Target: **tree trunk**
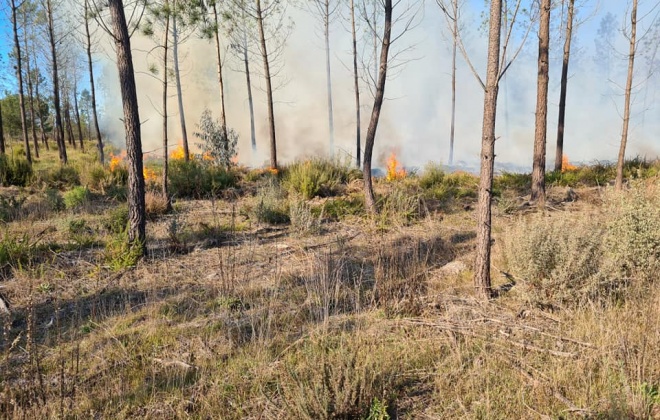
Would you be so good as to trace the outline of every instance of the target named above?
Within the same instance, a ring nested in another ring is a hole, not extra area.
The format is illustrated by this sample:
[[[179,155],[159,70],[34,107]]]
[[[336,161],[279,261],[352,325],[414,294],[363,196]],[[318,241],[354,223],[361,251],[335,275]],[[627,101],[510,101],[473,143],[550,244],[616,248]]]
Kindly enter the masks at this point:
[[[58,69],[56,43],[54,32],[53,13],[51,0],[47,0],[48,36],[50,47],[52,69],[53,91],[53,103],[55,110],[55,122],[54,133],[58,147],[59,153],[59,159],[62,164],[67,164],[68,160],[66,150],[66,144],[64,138],[64,128],[62,123],[62,119],[60,97],[60,91]]]
[[[67,94],[67,98],[64,103],[64,120],[66,132],[67,139],[69,144],[76,150],[76,144],[74,135],[72,127],[71,118],[70,105],[68,97],[68,92]]]
[[[215,25],[214,38],[215,36],[216,49],[218,68],[218,76],[220,100],[221,104],[220,110],[221,126],[223,136],[226,140],[225,147],[225,152],[229,153],[229,142],[226,119],[225,99],[224,92],[223,66],[222,64],[221,47],[219,33],[220,29],[219,28],[218,13],[215,1],[212,5],[214,15]]]
[[[27,54],[26,67],[28,93],[30,112],[31,133],[34,147],[35,154],[35,158],[39,159],[39,145],[36,130],[36,118],[35,113],[33,89],[32,74],[30,67],[30,61],[29,56],[27,53],[27,47],[26,49],[26,56]],[[27,39],[26,41],[26,47],[27,45]]]
[[[14,46],[15,50],[17,67],[16,68],[16,73],[18,84],[20,114],[21,114],[22,132],[27,162],[32,163],[29,140],[26,114],[24,98],[22,66],[21,49],[18,35],[17,16],[17,8],[14,0],[11,0]]]
[[[180,74],[178,52],[178,41],[177,18],[176,12],[177,6],[177,2],[175,0],[173,8],[175,12],[172,19],[172,29],[173,41],[172,46],[174,70],[177,90],[177,95],[181,130],[182,140],[181,138],[184,154],[184,158],[186,162],[190,160],[190,155],[187,132],[184,109]]]
[[[372,176],[371,172],[374,143],[384,96],[387,74],[392,22],[392,0],[385,0],[384,5],[384,33],[382,43],[380,59],[380,70],[378,76],[372,112],[371,117],[366,136],[363,167],[363,171],[365,194],[365,204],[369,212],[373,214],[377,211],[372,181]]]
[[[627,143],[629,127],[631,107],[631,97],[634,69],[634,64],[637,46],[636,41],[637,10],[638,0],[633,0],[631,15],[631,31],[629,41],[630,41],[628,70],[626,86],[625,90],[623,122],[621,141],[618,157],[616,178],[615,183],[615,189],[620,192],[623,187],[623,174],[625,159],[625,151]]]
[[[73,94],[74,104],[74,115],[76,119],[76,123],[77,129],[80,148],[82,153],[84,151],[84,147],[83,134],[78,103],[77,83],[76,76],[74,76],[74,90]]]
[[[98,151],[100,163],[104,165],[104,148],[98,121],[94,76],[91,49],[91,36],[89,26],[89,7],[88,0],[84,0],[85,22],[86,44],[86,49],[89,71],[89,79],[90,83],[92,112]]]
[[[269,130],[270,138],[270,167],[273,169],[277,169],[277,161],[276,138],[275,125],[273,96],[269,57],[267,49],[263,23],[263,16],[261,4],[261,0],[256,0],[257,25],[259,34],[260,47],[264,68],[264,77],[266,82],[266,86],[268,113]]]
[[[452,87],[452,102],[450,130],[450,146],[448,164],[453,165],[454,151],[455,130],[456,108],[456,88],[457,70],[456,66],[457,56],[458,30],[458,0],[453,0],[452,4],[454,17],[453,22],[452,36],[453,40],[452,51],[452,79],[451,83]]]
[[[355,17],[355,11],[354,0],[350,0],[351,25],[352,35],[353,57],[353,65],[354,87],[356,107],[356,165],[359,169],[361,165],[361,117],[360,102],[359,79],[358,68],[357,45]]]
[[[108,0],[116,48],[117,60],[124,115],[124,123],[126,138],[126,146],[128,162],[128,194],[129,222],[128,239],[130,244],[139,247],[144,253],[146,236],[145,231],[146,220],[145,207],[145,185],[143,173],[143,161],[138,103],[129,34],[124,13],[123,0]]]
[[[329,4],[330,0],[325,0],[324,29],[326,65],[327,92],[328,112],[329,138],[331,157],[334,153],[334,130],[333,111],[332,88],[330,52],[330,40],[329,36],[330,16]]]
[[[40,74],[37,71],[37,79],[35,85],[35,92],[37,104],[37,111],[39,120],[40,134],[42,143],[46,149],[46,150],[50,150],[44,125],[44,117],[42,111],[42,105],[39,90],[40,83],[38,75]]]
[[[169,159],[168,152],[169,145],[168,134],[168,59],[169,43],[170,21],[169,11],[166,16],[165,29],[163,39],[163,90],[162,101],[163,123],[163,162],[162,185],[162,193],[167,201],[167,209],[171,211],[171,200],[169,195],[168,186]],[[165,5],[169,8],[169,1],[166,0]]]
[[[0,154],[5,155],[6,153],[5,145],[4,128],[2,117],[2,106],[0,102]]]
[[[547,110],[549,75],[549,32],[550,20],[551,0],[541,0],[540,13],[539,40],[538,67],[537,96],[534,150],[533,163],[531,200],[536,201],[539,208],[545,207],[545,175],[546,153],[547,127]]]
[[[487,75],[484,102],[480,179],[478,192],[476,253],[474,273],[474,285],[478,296],[484,299],[490,298],[492,294],[490,272],[491,246],[491,213],[495,150],[495,133],[499,84],[500,63],[499,59],[500,51],[501,24],[502,14],[502,0],[492,0],[490,8]]]
[[[562,170],[565,123],[566,99],[567,94],[568,74],[573,25],[574,7],[575,0],[568,0],[569,4],[568,7],[564,46],[561,79],[559,109],[556,152],[555,159],[555,163],[554,168],[556,172]]]
[[[257,149],[256,138],[255,119],[253,98],[251,86],[251,79],[249,61],[249,55],[247,35],[247,30],[244,28],[243,37],[243,58],[245,70],[247,87],[248,101],[250,118],[251,138],[251,144],[253,153],[256,153]],[[242,17],[244,25],[246,24],[245,12],[243,9]]]

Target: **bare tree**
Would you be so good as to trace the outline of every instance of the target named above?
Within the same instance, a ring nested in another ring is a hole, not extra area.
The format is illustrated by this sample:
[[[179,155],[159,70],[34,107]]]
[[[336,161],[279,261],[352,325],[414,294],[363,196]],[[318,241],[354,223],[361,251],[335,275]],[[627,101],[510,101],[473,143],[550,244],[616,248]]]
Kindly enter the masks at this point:
[[[330,57],[330,26],[339,7],[339,2],[335,0],[310,0],[309,7],[314,15],[319,19],[322,27],[325,51],[326,82],[327,94],[328,120],[328,126],[330,153],[334,154],[334,124],[333,111],[332,88],[331,66]],[[351,8],[352,12],[354,8],[352,4]]]
[[[64,128],[62,118],[60,95],[58,60],[57,48],[56,46],[58,41],[55,36],[55,29],[53,15],[54,14],[52,0],[46,0],[45,6],[47,15],[48,22],[47,26],[48,32],[48,39],[50,47],[53,93],[53,103],[55,110],[55,122],[54,133],[56,142],[58,146],[59,153],[59,157],[61,164],[67,164],[68,160],[66,149],[66,144],[64,138]]]
[[[630,15],[630,32],[625,35],[629,41],[628,70],[624,96],[624,104],[623,123],[619,153],[618,152],[617,169],[615,183],[615,187],[617,191],[621,191],[623,187],[623,172],[625,160],[625,153],[628,137],[630,119],[632,86],[633,82],[635,58],[637,47],[637,16],[638,0],[632,0],[632,7]]]
[[[557,137],[555,160],[554,171],[562,171],[564,137],[565,127],[565,120],[566,104],[568,81],[568,73],[571,48],[571,42],[573,34],[574,12],[575,0],[568,0],[568,8],[566,20],[565,37],[564,41],[563,56],[560,89],[559,112],[558,120]]]
[[[0,102],[0,153],[2,155],[6,155],[5,144],[4,127],[2,117],[2,107]]]
[[[24,95],[24,89],[22,65],[21,44],[20,44],[17,18],[18,20],[18,9],[21,5],[17,5],[15,0],[11,0],[11,7],[14,44],[16,63],[16,73],[18,85],[19,101],[22,129],[23,140],[25,148],[27,162],[32,163],[28,133],[28,125],[26,114]]]
[[[99,162],[103,165],[105,161],[103,142],[99,126],[96,97],[95,82],[92,55],[92,34],[89,23],[91,18],[91,10],[89,4],[89,0],[84,0],[84,11],[85,41],[85,48],[87,56],[87,61],[89,72],[89,78],[91,98],[91,103],[92,113],[95,135],[97,142],[97,147],[99,155]]]
[[[360,95],[359,83],[358,62],[357,41],[356,30],[355,7],[354,0],[350,0],[351,29],[352,35],[352,48],[353,68],[354,88],[356,107],[356,165],[359,169],[361,165],[361,130]]]
[[[541,0],[540,7],[540,18],[539,33],[537,91],[537,97],[533,162],[531,198],[541,208],[545,206],[545,175],[546,153],[547,123],[547,110],[549,75],[549,49],[550,27],[551,0]]]

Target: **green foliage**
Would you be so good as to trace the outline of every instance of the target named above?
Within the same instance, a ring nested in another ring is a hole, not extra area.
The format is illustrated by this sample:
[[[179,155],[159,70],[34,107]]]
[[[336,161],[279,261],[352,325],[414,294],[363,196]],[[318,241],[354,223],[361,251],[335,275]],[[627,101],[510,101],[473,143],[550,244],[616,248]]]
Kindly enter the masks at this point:
[[[295,200],[289,207],[289,214],[292,228],[297,232],[301,234],[311,234],[318,233],[321,227],[321,223],[323,216],[323,212],[319,215],[315,215],[310,205],[306,201],[300,200]]]
[[[284,187],[291,192],[299,194],[305,199],[310,199],[317,196],[324,197],[336,195],[340,192],[340,186],[360,177],[362,173],[351,167],[348,162],[343,162],[337,159],[333,160],[318,158],[314,158],[309,160],[296,162],[284,168],[283,171]]]
[[[50,189],[46,189],[45,194],[46,200],[49,206],[51,211],[60,211],[65,209],[64,201],[60,193],[57,189],[52,189],[48,188]]]
[[[96,244],[96,238],[93,230],[89,227],[84,219],[75,219],[69,220],[67,228],[69,239],[79,247],[87,247]]]
[[[396,187],[385,196],[379,200],[379,206],[381,210],[377,217],[376,222],[380,228],[386,228],[391,225],[405,225],[419,218],[422,214],[422,198],[420,195],[408,190],[402,185]]]
[[[106,244],[105,253],[105,260],[111,270],[116,271],[135,266],[142,257],[143,255],[143,246],[138,243],[132,243],[128,241],[128,237],[126,233],[123,233],[116,235]]]
[[[110,211],[107,217],[103,222],[103,227],[109,232],[116,235],[121,234],[126,232],[128,227],[128,208],[125,204]]]
[[[81,185],[79,171],[72,165],[62,165],[54,168],[51,168],[38,171],[36,175],[33,183],[37,185],[43,185],[48,188],[52,188],[62,190],[68,189],[77,186]]]
[[[198,126],[199,132],[193,133],[203,141],[199,145],[203,152],[205,157],[209,156],[215,164],[228,169],[232,164],[232,160],[237,154],[236,148],[238,141],[238,134],[232,129],[227,129],[226,134],[223,130],[221,122],[213,119],[210,109],[205,109],[200,118],[200,122]]]
[[[0,195],[0,221],[5,222],[10,222],[16,220],[20,217],[22,208],[26,198]]]
[[[421,188],[426,189],[431,189],[437,186],[442,184],[444,180],[446,175],[441,165],[431,163],[427,164],[422,173],[419,177],[419,184]]]
[[[88,203],[90,198],[90,192],[87,187],[77,186],[63,194],[63,200],[66,208],[70,210],[79,208]]]
[[[91,190],[101,192],[103,192],[109,184],[114,183],[122,185],[126,185],[127,171],[122,167],[121,175],[117,174],[116,175],[108,171],[99,163],[95,163],[84,167],[80,170],[80,183],[86,186]],[[121,179],[124,178],[123,172],[126,171],[126,179]],[[115,178],[118,175],[119,180]]]
[[[0,183],[5,186],[8,185],[25,186],[29,184],[33,174],[32,168],[25,158],[21,157],[7,157],[5,154],[0,157]]]
[[[276,224],[284,224],[290,222],[288,203],[280,186],[276,179],[266,181],[265,185],[260,186],[251,206],[248,211],[251,217],[261,223]]]
[[[28,262],[33,252],[33,247],[30,243],[29,237],[25,234],[21,236],[15,236],[6,230],[3,236],[0,240],[0,267],[9,266],[17,267]]]
[[[326,201],[323,207],[323,212],[329,217],[340,220],[348,216],[357,216],[365,214],[364,194],[353,194],[346,197],[340,197]]]
[[[181,159],[177,159],[170,162],[168,174],[170,191],[173,196],[200,199],[215,196],[225,189],[236,186],[236,179],[234,173],[223,168],[203,162],[195,160],[186,161]]]
[[[501,195],[504,191],[508,190],[516,192],[518,194],[525,194],[529,192],[531,188],[531,174],[524,174],[507,172],[503,172],[495,177],[493,183],[493,188],[497,195]]]
[[[384,402],[375,397],[370,408],[369,413],[365,420],[390,420],[390,416],[387,411],[387,407]]]
[[[476,197],[478,184],[478,178],[470,174],[463,172],[456,172],[449,174],[445,174],[441,167],[433,164],[429,164],[422,173],[419,178],[419,184],[423,191],[423,197],[436,200],[443,202],[447,202],[453,199],[468,198],[472,198]]]

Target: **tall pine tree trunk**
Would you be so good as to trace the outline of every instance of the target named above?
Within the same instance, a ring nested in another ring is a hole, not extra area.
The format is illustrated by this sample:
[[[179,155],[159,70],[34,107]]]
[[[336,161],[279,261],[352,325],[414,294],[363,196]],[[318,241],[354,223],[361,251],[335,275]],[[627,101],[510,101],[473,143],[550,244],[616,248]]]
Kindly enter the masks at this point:
[[[219,90],[221,106],[220,109],[221,127],[223,136],[227,140],[225,144],[225,150],[228,154],[229,148],[229,143],[226,119],[225,97],[224,92],[223,63],[222,65],[221,46],[219,32],[220,31],[217,8],[215,2],[212,5],[214,15],[215,25],[214,37],[215,39],[217,59],[218,74]]]
[[[324,23],[325,54],[326,62],[327,97],[328,107],[328,117],[330,152],[332,156],[334,153],[334,126],[333,111],[332,88],[330,52],[330,35],[329,31],[330,23],[330,15],[329,4],[330,0],[325,0]]]
[[[5,143],[4,130],[4,126],[2,116],[2,105],[0,102],[0,154],[5,156],[6,152]]]
[[[183,148],[185,161],[190,161],[190,155],[184,109],[181,83],[179,63],[178,48],[177,11],[177,1],[175,0],[174,5],[175,14],[172,18],[172,31],[173,39],[172,48],[173,56],[174,72],[176,83],[178,104],[182,139],[181,139]]]
[[[457,59],[458,28],[458,0],[452,0],[453,15],[454,19],[453,20],[452,37],[453,41],[452,48],[452,74],[451,78],[452,94],[451,115],[450,132],[450,146],[448,164],[453,165],[454,153],[455,130],[456,108],[456,91],[457,69],[456,65]]]
[[[253,97],[251,85],[251,80],[249,60],[249,55],[247,34],[247,30],[244,28],[243,37],[243,59],[246,77],[246,81],[248,98],[248,102],[250,118],[251,139],[251,143],[253,154],[257,151],[256,137],[255,118]],[[242,20],[244,25],[246,24],[246,20],[244,8],[242,8]]]
[[[162,102],[163,122],[162,133],[163,157],[162,190],[163,195],[167,201],[167,209],[171,210],[171,200],[169,195],[168,186],[169,160],[168,151],[169,147],[168,130],[168,61],[169,43],[170,21],[170,15],[169,12],[166,16],[165,29],[163,37],[163,89]],[[169,1],[168,0],[164,1],[167,8],[169,5]]]
[[[46,0],[48,23],[48,39],[50,47],[53,85],[53,103],[55,110],[55,120],[54,135],[58,146],[60,163],[67,164],[68,160],[66,149],[66,145],[64,137],[64,128],[62,120],[58,66],[56,44],[54,29],[52,0]]]
[[[80,117],[80,113],[78,101],[77,84],[77,80],[75,75],[74,77],[74,90],[73,94],[74,104],[74,115],[76,120],[77,132],[81,151],[84,152],[84,147],[83,134],[82,125]]]
[[[97,147],[99,155],[99,160],[102,165],[104,164],[104,148],[98,121],[94,76],[91,49],[91,37],[89,25],[89,0],[84,0],[85,22],[86,46],[85,44],[86,49],[89,71],[89,76],[91,95],[91,102],[94,126],[97,143]]]
[[[258,29],[260,46],[260,51],[262,56],[264,69],[264,75],[266,86],[270,143],[270,167],[273,169],[277,169],[277,159],[276,138],[273,95],[272,84],[270,69],[270,59],[267,48],[263,20],[263,12],[261,4],[261,0],[256,0],[257,25]]]
[[[23,142],[25,148],[26,158],[29,164],[32,163],[29,140],[27,121],[26,115],[24,94],[23,85],[22,62],[21,47],[18,34],[17,13],[17,8],[15,0],[11,0],[12,17],[14,44],[16,59],[16,73],[18,85],[20,114],[21,118]]]
[[[631,15],[631,30],[629,40],[629,56],[627,80],[625,89],[623,123],[621,141],[618,157],[616,178],[615,183],[615,187],[617,191],[621,191],[623,187],[623,174],[625,159],[625,153],[628,137],[631,108],[631,97],[634,72],[634,65],[637,45],[636,41],[637,19],[637,12],[638,0],[633,0]]]
[[[546,198],[545,189],[546,139],[547,141],[547,111],[549,75],[549,32],[550,20],[551,0],[541,0],[540,13],[539,40],[537,94],[534,150],[533,161],[531,199],[536,202],[540,208],[544,207]]]
[[[28,94],[28,101],[30,109],[30,122],[31,134],[33,142],[35,158],[39,159],[39,147],[36,130],[36,120],[34,104],[34,94],[31,65],[27,33],[24,38],[25,47],[24,51],[24,55],[26,58],[26,70]],[[24,27],[28,27],[27,14],[24,14]]]
[[[360,102],[359,79],[358,67],[357,46],[356,28],[355,19],[355,9],[354,0],[350,0],[351,26],[353,54],[353,68],[354,88],[356,108],[356,165],[359,169],[361,165],[361,117]]]
[[[378,73],[374,102],[370,122],[368,127],[365,141],[365,145],[363,171],[365,194],[365,204],[368,211],[373,214],[377,212],[371,173],[374,143],[384,97],[388,66],[390,44],[392,28],[392,0],[384,0],[384,30],[380,58],[380,70]]]
[[[138,103],[129,34],[124,13],[123,0],[108,0],[116,48],[117,62],[122,98],[128,167],[128,197],[129,219],[128,239],[130,244],[137,246],[144,252],[146,238],[145,185],[143,173],[143,161]]]
[[[491,247],[492,197],[495,151],[495,134],[500,71],[500,47],[502,8],[502,0],[492,0],[490,7],[488,55],[482,131],[481,163],[479,187],[478,192],[476,253],[474,272],[474,284],[477,295],[484,299],[490,298],[492,293],[490,273]]]
[[[568,0],[569,3],[568,8],[566,26],[564,47],[561,79],[558,123],[557,136],[557,140],[554,169],[557,171],[562,171],[564,137],[565,127],[565,120],[566,104],[568,77],[568,72],[570,56],[575,0]]]

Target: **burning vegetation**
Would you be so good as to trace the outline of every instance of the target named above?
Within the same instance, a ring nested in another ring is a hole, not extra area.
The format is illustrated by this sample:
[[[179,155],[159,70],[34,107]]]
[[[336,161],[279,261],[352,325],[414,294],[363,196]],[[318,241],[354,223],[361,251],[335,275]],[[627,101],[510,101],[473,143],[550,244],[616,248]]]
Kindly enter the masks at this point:
[[[561,172],[564,172],[576,170],[579,168],[576,166],[571,164],[567,155],[565,153],[562,157],[562,165]]]
[[[390,182],[400,180],[406,178],[407,174],[406,170],[401,166],[394,152],[392,152],[389,157],[387,161],[386,171],[386,180]]]

